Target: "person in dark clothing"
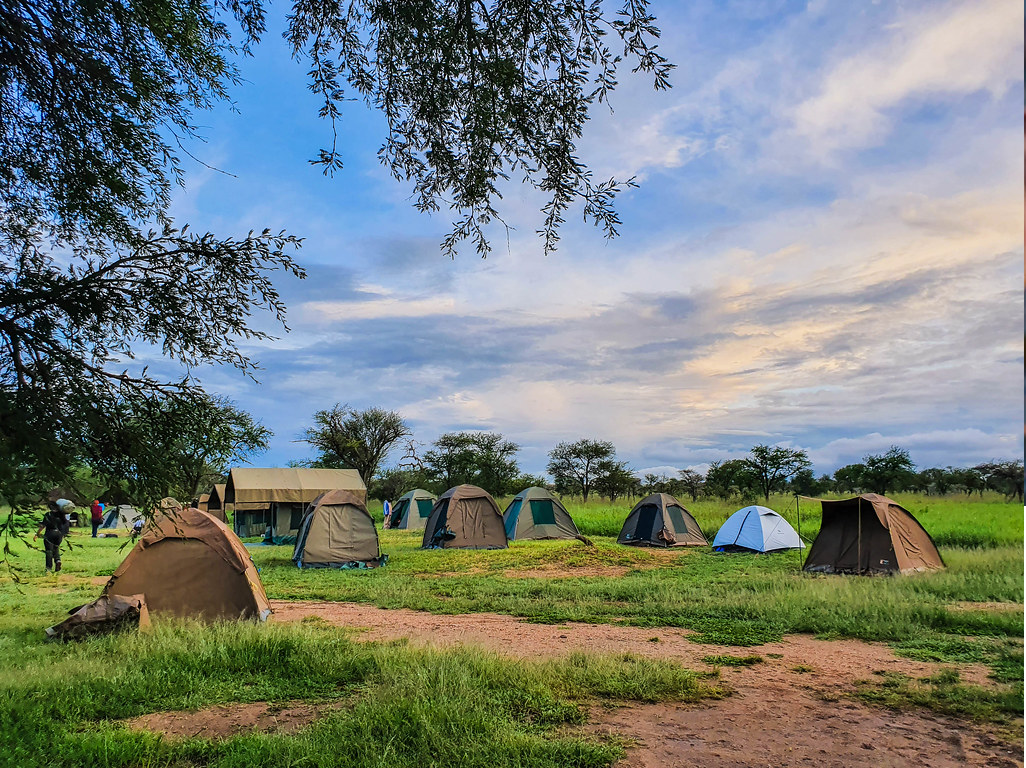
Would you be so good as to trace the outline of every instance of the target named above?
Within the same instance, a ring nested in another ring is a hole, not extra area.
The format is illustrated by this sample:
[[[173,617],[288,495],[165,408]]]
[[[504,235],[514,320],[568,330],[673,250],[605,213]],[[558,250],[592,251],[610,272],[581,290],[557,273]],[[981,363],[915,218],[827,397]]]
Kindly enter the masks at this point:
[[[96,539],[98,529],[103,521],[103,505],[98,500],[94,500],[91,506],[91,515],[92,537]]]
[[[51,502],[49,508],[42,521],[34,537],[36,540],[43,532],[46,569],[48,572],[52,569],[56,572],[60,571],[62,566],[60,555],[60,548],[64,538],[69,532],[70,524],[64,511],[55,503]]]

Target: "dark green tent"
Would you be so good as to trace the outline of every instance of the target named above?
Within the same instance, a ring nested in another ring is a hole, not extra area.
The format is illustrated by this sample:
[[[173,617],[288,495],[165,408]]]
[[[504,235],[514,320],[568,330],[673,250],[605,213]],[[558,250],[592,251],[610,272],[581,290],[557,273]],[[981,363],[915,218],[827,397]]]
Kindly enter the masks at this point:
[[[538,487],[530,487],[520,492],[510,503],[503,515],[506,534],[509,540],[544,539],[580,539],[580,534],[569,513],[557,498],[544,488]]]
[[[698,546],[709,545],[696,520],[674,497],[668,494],[658,493],[646,497],[637,503],[628,516],[617,540],[620,544],[663,547],[678,546]]]
[[[416,530],[423,530],[435,502],[436,497],[427,491],[420,489],[415,489],[401,496],[394,504],[389,523],[389,528]]]

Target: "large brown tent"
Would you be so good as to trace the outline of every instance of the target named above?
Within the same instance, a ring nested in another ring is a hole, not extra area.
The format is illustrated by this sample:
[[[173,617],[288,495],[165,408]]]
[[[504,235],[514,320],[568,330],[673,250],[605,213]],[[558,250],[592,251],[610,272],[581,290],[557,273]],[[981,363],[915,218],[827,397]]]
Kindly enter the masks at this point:
[[[223,501],[227,508],[234,512],[234,528],[239,537],[265,535],[275,543],[293,543],[308,504],[324,493],[334,490],[351,490],[361,495],[366,501],[366,487],[357,469],[261,468],[244,467],[232,469],[225,487]]]
[[[636,504],[627,517],[617,540],[621,544],[640,546],[703,546],[709,544],[696,520],[672,495],[661,493],[657,493],[644,498]]]
[[[812,545],[803,569],[810,572],[863,574],[880,573],[908,573],[944,569],[943,560],[929,535],[911,513],[887,497],[876,494],[864,494],[857,497],[841,500],[820,500],[822,507],[822,523],[820,532]]]
[[[381,565],[378,535],[373,519],[367,510],[361,495],[350,490],[334,490],[321,495],[309,507],[300,526],[292,559],[299,568],[333,567],[338,568],[371,566]]]
[[[453,548],[486,549],[508,548],[508,542],[501,513],[494,499],[484,489],[471,485],[460,485],[446,491],[435,503],[426,524],[422,548]]]
[[[174,509],[166,500],[159,505],[169,513],[157,512],[144,529],[138,542],[107,582],[102,594],[127,596],[143,594],[150,612],[171,614],[208,620],[250,618],[265,619],[270,612],[270,607],[256,569],[243,544],[225,525],[210,515],[197,509]]]

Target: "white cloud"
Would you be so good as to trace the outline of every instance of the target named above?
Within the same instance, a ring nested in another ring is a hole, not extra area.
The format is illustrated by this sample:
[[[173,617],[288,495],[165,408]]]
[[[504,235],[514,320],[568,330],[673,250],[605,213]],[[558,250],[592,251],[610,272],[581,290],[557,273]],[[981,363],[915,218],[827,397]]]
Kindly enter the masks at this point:
[[[819,93],[797,105],[793,115],[795,131],[808,141],[807,150],[824,160],[839,149],[863,146],[879,141],[895,123],[888,111],[910,100],[950,97],[987,90],[996,98],[1022,79],[1019,67],[1023,57],[1023,4],[1004,0],[975,1],[939,9],[932,6],[927,12],[903,18],[889,30],[887,40],[836,64],[824,78]]]

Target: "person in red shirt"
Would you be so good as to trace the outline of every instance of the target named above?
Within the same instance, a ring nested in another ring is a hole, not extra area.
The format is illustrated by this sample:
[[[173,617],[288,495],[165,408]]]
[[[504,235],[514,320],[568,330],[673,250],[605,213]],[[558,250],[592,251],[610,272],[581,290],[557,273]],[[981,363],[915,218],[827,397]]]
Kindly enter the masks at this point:
[[[98,529],[103,520],[103,506],[98,500],[94,500],[91,506],[92,537],[96,539]]]

